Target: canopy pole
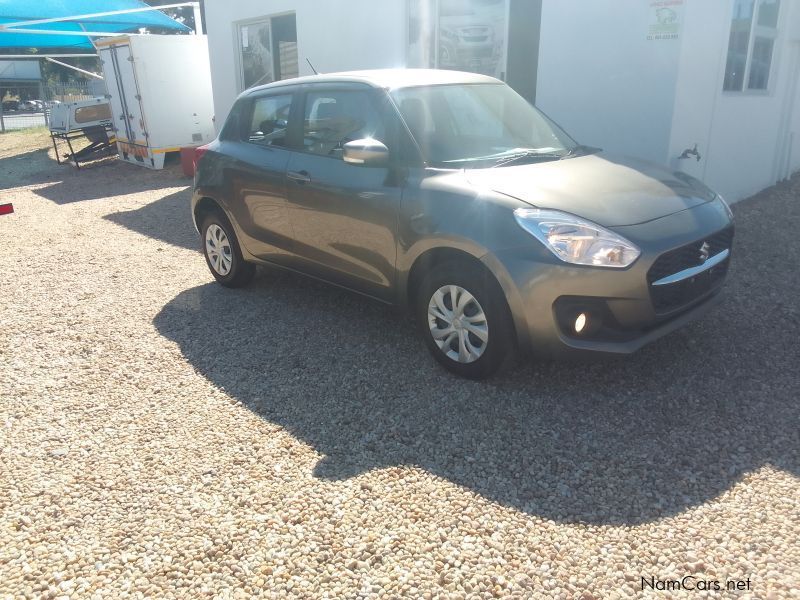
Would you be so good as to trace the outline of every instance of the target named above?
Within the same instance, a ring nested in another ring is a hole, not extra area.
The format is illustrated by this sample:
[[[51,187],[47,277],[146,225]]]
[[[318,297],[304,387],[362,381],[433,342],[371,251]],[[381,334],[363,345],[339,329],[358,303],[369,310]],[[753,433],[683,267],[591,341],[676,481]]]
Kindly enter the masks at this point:
[[[195,32],[196,35],[202,35],[203,31],[203,24],[202,15],[199,2],[191,2],[194,14]]]
[[[32,59],[39,60],[43,58],[74,58],[97,57],[97,53],[77,53],[71,54],[56,53],[52,54],[0,54],[0,60],[19,60]]]
[[[157,6],[152,6],[137,8],[86,14],[33,20],[8,23],[0,25],[0,31],[7,30],[15,27],[67,21],[74,21],[99,17],[127,14],[150,11],[187,6],[195,6],[199,7],[199,2],[193,1]]]
[[[62,31],[43,29],[4,29],[0,28],[0,34],[6,33],[13,34],[22,34],[55,35],[78,37],[84,36],[111,37],[124,35],[127,36],[136,36],[153,35],[151,34],[130,33],[124,32],[106,32],[76,31]]]
[[[54,59],[50,57],[44,57],[46,61],[56,64],[73,70],[86,75],[102,80],[105,78],[97,74],[60,61]]]

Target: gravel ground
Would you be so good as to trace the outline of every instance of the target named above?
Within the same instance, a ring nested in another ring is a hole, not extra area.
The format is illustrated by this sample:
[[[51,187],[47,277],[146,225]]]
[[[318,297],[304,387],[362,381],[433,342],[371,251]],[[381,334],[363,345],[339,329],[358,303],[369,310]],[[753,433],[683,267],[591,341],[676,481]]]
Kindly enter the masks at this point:
[[[187,214],[189,191],[176,169],[155,173],[112,160],[83,170],[57,166],[38,148],[24,161],[0,151],[0,198],[13,201],[17,212],[0,220],[0,447],[0,598],[181,598],[532,597],[555,598],[679,597],[800,598],[800,386],[799,361],[800,177],[735,206],[738,231],[726,301],[709,316],[626,359],[564,364],[526,364],[485,384],[456,379],[436,366],[406,318],[368,300],[294,275],[264,270],[247,290],[226,290],[212,283]],[[704,580],[750,580],[749,592],[641,591],[642,577],[665,581],[688,575]]]

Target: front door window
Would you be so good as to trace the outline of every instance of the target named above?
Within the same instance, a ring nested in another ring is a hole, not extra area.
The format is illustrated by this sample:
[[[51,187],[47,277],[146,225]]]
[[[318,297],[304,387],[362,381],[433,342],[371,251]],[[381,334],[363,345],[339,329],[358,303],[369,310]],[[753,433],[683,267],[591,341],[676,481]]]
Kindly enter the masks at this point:
[[[306,151],[320,155],[341,158],[344,143],[365,138],[372,138],[386,143],[386,133],[382,118],[375,106],[369,93],[362,91],[334,91],[308,93],[306,98],[303,133],[303,144]]]

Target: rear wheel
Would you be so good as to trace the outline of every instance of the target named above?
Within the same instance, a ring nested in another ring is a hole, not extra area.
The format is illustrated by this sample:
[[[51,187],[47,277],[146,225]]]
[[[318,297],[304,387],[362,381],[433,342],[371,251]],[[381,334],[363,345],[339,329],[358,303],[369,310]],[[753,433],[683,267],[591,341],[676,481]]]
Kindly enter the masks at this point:
[[[209,215],[204,219],[201,229],[203,252],[208,266],[212,274],[219,283],[227,287],[242,287],[251,281],[255,272],[255,265],[244,261],[239,245],[232,227],[227,218],[215,212]]]
[[[514,347],[513,329],[509,311],[502,290],[489,272],[469,264],[447,263],[433,268],[424,278],[418,290],[415,309],[416,315],[421,325],[427,346],[437,361],[450,371],[464,377],[478,379],[489,377],[497,371],[512,354]]]

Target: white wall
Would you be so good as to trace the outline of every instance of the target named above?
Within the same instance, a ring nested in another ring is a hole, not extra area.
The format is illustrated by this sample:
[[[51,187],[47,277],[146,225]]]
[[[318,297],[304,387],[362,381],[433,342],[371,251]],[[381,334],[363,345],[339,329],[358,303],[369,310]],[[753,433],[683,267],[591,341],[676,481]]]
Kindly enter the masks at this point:
[[[722,88],[733,4],[732,0],[685,0],[678,8],[681,15],[678,40],[646,40],[653,17],[650,2],[643,0],[621,0],[614,2],[572,2],[544,0],[536,103],[582,143],[600,146],[614,153],[636,155],[669,165],[700,178],[731,201],[737,201],[775,183],[800,166],[800,84],[794,84],[800,70],[800,2],[783,2],[779,25],[780,35],[775,51],[769,92],[723,93]],[[702,160],[676,158],[686,149],[697,143]]]
[[[698,177],[734,202],[770,185],[790,171],[800,169],[800,85],[791,86],[800,68],[800,0],[782,2],[779,44],[775,51],[770,93],[723,94],[722,90],[733,0],[685,0],[675,7],[680,17],[678,39],[647,40],[655,17],[650,0],[543,0],[536,104],[582,143],[602,147],[612,153],[632,155],[668,164]],[[206,11],[217,127],[221,125],[238,92],[236,22],[296,10],[300,75],[311,73],[306,57],[322,72],[404,66],[406,62],[407,0],[206,0]],[[697,143],[703,160],[677,160],[679,153]]]
[[[584,1],[545,0],[543,4],[536,104],[582,143],[601,147],[611,152],[637,156],[660,162],[665,162],[669,143],[680,40],[647,40],[652,13],[648,2],[642,0]]]
[[[786,175],[789,141],[794,138],[793,170],[800,168],[800,105],[793,83],[800,65],[800,49],[794,40],[799,36],[800,2],[783,2],[779,26],[781,33],[775,50],[768,92],[722,92],[732,2],[700,2],[687,0],[682,44],[675,97],[674,116],[668,156],[672,165],[700,178],[731,201],[737,201],[773,184]],[[696,142],[703,160],[677,160],[678,154]]]
[[[296,11],[297,37],[300,75],[313,74],[306,60],[310,60],[319,72],[406,66],[406,0],[271,0],[206,0],[205,6],[214,93],[217,128],[221,126],[238,93],[238,74],[236,29],[235,22]]]
[[[795,95],[792,100],[793,112],[787,144],[787,160],[790,172],[794,172],[800,170],[800,81],[796,85]],[[800,50],[795,43],[795,50],[800,56]]]

